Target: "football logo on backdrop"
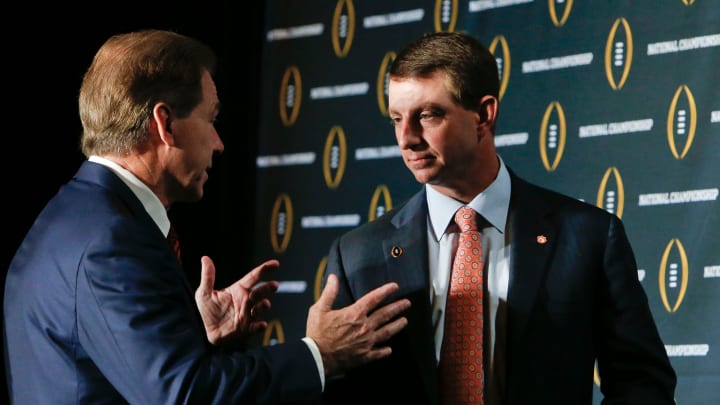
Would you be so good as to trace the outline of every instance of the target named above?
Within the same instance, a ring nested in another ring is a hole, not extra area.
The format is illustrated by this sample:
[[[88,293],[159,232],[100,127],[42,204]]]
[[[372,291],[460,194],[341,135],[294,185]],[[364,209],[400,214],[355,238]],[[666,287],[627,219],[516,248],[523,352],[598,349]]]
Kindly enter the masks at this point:
[[[621,176],[617,168],[615,167],[611,167],[606,170],[601,181],[598,191],[596,205],[601,208],[622,218],[624,206],[624,188]]]
[[[548,106],[544,114],[541,125],[539,144],[541,159],[544,166],[548,172],[552,172],[557,168],[562,157],[566,141],[566,121],[563,109],[559,102],[553,101]]]
[[[330,189],[336,189],[342,180],[347,160],[347,148],[345,135],[341,126],[333,126],[330,131],[326,140],[323,156],[323,173],[326,184]]]
[[[600,387],[601,382],[600,380],[598,368],[597,361],[595,361],[593,377],[593,380],[596,386],[599,387]]]
[[[680,85],[676,91],[670,105],[667,120],[667,136],[670,149],[675,158],[679,160],[684,158],[688,152],[693,142],[696,130],[697,120],[697,109],[693,95],[689,88],[685,85]],[[678,153],[678,146],[682,146],[682,152]]]
[[[573,4],[573,0],[559,1],[560,3],[565,3],[563,10],[559,13],[558,12],[556,4],[558,1],[554,0],[548,0],[548,6],[551,19],[553,23],[556,27],[560,27],[564,25],[568,18]],[[558,18],[558,14],[562,15]]]
[[[392,201],[390,193],[388,188],[384,183],[375,188],[371,201],[368,216],[368,220],[371,221],[381,216],[388,211],[392,209]]]
[[[314,292],[313,297],[315,303],[319,299],[322,292],[322,280],[324,279],[325,273],[327,267],[328,257],[324,256],[320,262],[316,271],[314,283]]]
[[[271,346],[277,344],[284,343],[285,340],[283,328],[279,320],[271,320],[268,324],[264,332],[263,341],[263,346]]]
[[[389,116],[387,108],[387,94],[389,69],[396,57],[396,53],[391,51],[386,53],[383,59],[378,73],[376,86],[377,96],[377,100],[380,111],[383,116]]]
[[[607,80],[613,90],[618,90],[623,87],[628,77],[631,68],[633,52],[633,43],[632,34],[629,24],[625,18],[618,18],[614,23],[611,29],[606,43],[605,52],[605,68]],[[623,29],[618,31],[621,24]]]
[[[274,204],[271,215],[270,233],[271,243],[273,249],[275,253],[281,253],[285,251],[289,243],[292,231],[293,215],[293,210],[290,198],[287,194],[280,194],[277,198]]]
[[[499,100],[502,100],[508,85],[511,68],[511,60],[509,48],[506,38],[500,34],[493,39],[489,46],[489,50],[495,57],[499,72],[499,79],[500,83],[499,94]],[[499,55],[496,52],[498,45],[500,46]]]
[[[355,9],[352,0],[339,0],[335,8],[332,23],[332,31],[331,33],[333,49],[337,57],[344,58],[348,54],[351,47],[354,35],[355,25]]]
[[[687,256],[684,248],[679,239],[675,238],[670,241],[666,247],[662,257],[659,272],[659,287],[660,295],[665,309],[669,312],[676,312],[680,306],[688,288],[689,268]]]
[[[279,110],[282,123],[287,127],[293,125],[297,119],[301,105],[302,91],[301,78],[299,70],[296,66],[291,66],[286,69],[281,82],[279,97]]]
[[[459,0],[436,0],[434,10],[434,26],[436,32],[453,32],[457,23],[458,13],[458,6]]]

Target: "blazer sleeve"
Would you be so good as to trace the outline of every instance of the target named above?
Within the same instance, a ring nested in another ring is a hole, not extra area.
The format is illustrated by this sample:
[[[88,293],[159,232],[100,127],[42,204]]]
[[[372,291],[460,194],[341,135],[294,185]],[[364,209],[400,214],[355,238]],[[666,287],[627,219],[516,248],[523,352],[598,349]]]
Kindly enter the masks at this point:
[[[598,341],[598,368],[605,405],[634,403],[659,404],[674,404],[674,393],[676,382],[676,375],[671,365],[653,318],[646,295],[635,271],[637,267],[632,249],[621,221],[613,215],[609,224],[606,249],[604,253],[603,262],[605,281],[607,286],[605,299],[600,318],[601,325],[599,329],[603,335]]]
[[[162,235],[126,222],[113,225],[111,232],[101,232],[99,238],[92,238],[80,263],[77,280],[76,317],[78,338],[82,348],[98,369],[130,403],[275,403],[300,402],[319,397],[321,393],[320,378],[312,355],[305,343],[299,340],[267,347],[257,347],[244,352],[220,353],[207,341],[192,293],[181,270]]]

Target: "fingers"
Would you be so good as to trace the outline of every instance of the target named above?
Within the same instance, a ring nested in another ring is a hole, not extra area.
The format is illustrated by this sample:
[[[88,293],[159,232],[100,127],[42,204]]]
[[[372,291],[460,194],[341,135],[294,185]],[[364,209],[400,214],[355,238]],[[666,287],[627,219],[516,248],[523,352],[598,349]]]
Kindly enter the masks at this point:
[[[276,270],[279,266],[279,261],[275,259],[271,259],[266,261],[249,272],[244,277],[240,279],[240,283],[244,288],[248,289],[252,289],[262,278]]]
[[[326,284],[322,291],[321,295],[318,299],[316,303],[317,307],[325,311],[330,311],[338,293],[338,280],[336,274],[329,274],[327,280]]]
[[[409,299],[401,299],[388,304],[381,307],[372,313],[369,317],[370,321],[375,325],[382,325],[397,317],[401,313],[409,308],[411,304]]]
[[[202,296],[206,296],[211,294],[213,290],[215,281],[216,271],[214,264],[211,258],[207,256],[203,256],[201,259],[201,272],[200,283],[197,289],[196,294]]]
[[[355,307],[363,313],[368,313],[374,309],[379,304],[388,297],[399,289],[398,283],[390,282],[374,289],[364,295],[353,304],[353,307]]]
[[[267,328],[268,324],[266,321],[256,321],[258,322],[253,322],[249,327],[249,334],[253,334],[264,331]]]
[[[375,348],[366,353],[362,360],[363,363],[367,363],[387,357],[391,355],[392,351],[391,347],[378,347],[380,348]]]
[[[405,317],[400,317],[384,325],[375,332],[375,338],[377,342],[383,342],[388,340],[399,332],[407,326],[408,322]]]
[[[373,346],[361,356],[360,363],[366,363],[384,358],[392,354],[392,349],[388,346],[378,346],[383,342],[387,341],[407,326],[408,322],[405,317],[401,317],[390,322],[384,325],[375,331],[371,340],[374,342]],[[390,305],[396,305],[399,308],[406,308],[410,306],[409,301],[405,304],[400,304],[400,300]]]
[[[254,318],[261,314],[271,307],[270,297],[277,291],[279,284],[277,281],[268,281],[256,287],[250,292],[247,305],[249,305],[249,313],[251,318]]]
[[[271,303],[270,299],[266,298],[253,305],[250,309],[249,313],[251,321],[255,321],[257,318],[261,317],[263,313],[264,313],[271,308]]]
[[[272,280],[274,281],[269,281],[261,284],[261,285],[255,287],[250,294],[250,297],[252,301],[256,302],[271,296],[275,292],[276,292],[279,286],[279,282]]]

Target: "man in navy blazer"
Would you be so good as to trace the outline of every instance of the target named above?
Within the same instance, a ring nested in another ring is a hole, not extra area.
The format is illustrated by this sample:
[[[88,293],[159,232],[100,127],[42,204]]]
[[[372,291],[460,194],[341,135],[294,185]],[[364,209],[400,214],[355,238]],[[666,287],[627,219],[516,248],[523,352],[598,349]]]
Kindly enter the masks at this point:
[[[81,148],[88,159],[39,214],[11,263],[6,279],[3,322],[6,366],[10,400],[17,404],[165,404],[304,403],[320,399],[326,377],[389,355],[391,350],[382,343],[405,327],[406,319],[397,315],[410,305],[406,299],[378,306],[399,287],[393,283],[383,284],[353,305],[336,311],[331,309],[338,287],[333,278],[310,310],[304,339],[239,352],[237,343],[268,325],[260,316],[270,305],[270,297],[278,288],[277,280],[262,282],[280,263],[269,259],[224,290],[214,290],[215,268],[210,257],[202,257],[201,285],[193,292],[166,237],[170,229],[167,211],[175,202],[200,200],[214,155],[225,148],[214,126],[220,105],[212,76],[216,55],[202,43],[174,32],[147,30],[113,36],[100,48],[84,77],[78,101],[83,129]]]
[[[326,274],[341,280],[336,305],[347,305],[383,283],[395,282],[401,287],[395,295],[411,299],[407,328],[388,341],[394,355],[358,368],[328,381],[326,403],[440,404],[443,391],[438,367],[445,331],[455,326],[444,323],[448,282],[458,234],[451,225],[456,209],[468,205],[482,216],[480,227],[484,266],[481,319],[484,335],[484,369],[476,382],[483,387],[482,401],[465,401],[452,404],[592,404],[594,369],[597,364],[604,404],[674,404],[676,377],[656,327],[643,289],[638,279],[634,255],[620,219],[602,209],[527,182],[515,175],[496,152],[493,138],[498,115],[498,72],[494,56],[474,38],[464,33],[437,33],[425,35],[398,53],[389,73],[389,113],[405,165],[424,187],[408,201],[380,217],[340,236],[330,248]]]

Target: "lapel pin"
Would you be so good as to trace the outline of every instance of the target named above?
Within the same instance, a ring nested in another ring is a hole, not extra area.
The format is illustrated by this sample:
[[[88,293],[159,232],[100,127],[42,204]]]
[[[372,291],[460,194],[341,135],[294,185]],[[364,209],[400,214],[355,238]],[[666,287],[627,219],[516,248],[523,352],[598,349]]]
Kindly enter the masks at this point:
[[[397,258],[402,255],[403,251],[402,247],[398,246],[393,246],[391,249],[391,255],[393,258]]]
[[[546,236],[544,235],[538,235],[536,239],[538,244],[543,244],[547,243],[548,240]]]

